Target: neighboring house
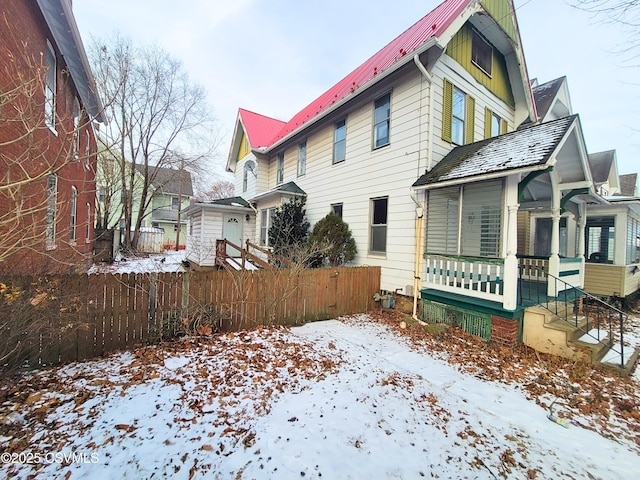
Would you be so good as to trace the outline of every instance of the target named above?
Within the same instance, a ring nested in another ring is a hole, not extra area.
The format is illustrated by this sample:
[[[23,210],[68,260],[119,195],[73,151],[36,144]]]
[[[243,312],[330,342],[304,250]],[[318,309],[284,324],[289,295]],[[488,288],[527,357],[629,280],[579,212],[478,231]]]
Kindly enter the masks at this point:
[[[191,203],[193,192],[191,173],[184,169],[179,169],[150,166],[148,177],[150,186],[144,208],[141,209],[142,193],[145,181],[144,166],[135,164],[132,223],[134,226],[138,219],[139,212],[143,211],[141,224],[147,237],[153,234],[162,236],[162,240],[144,241],[143,244],[154,244],[153,251],[176,248],[176,241],[179,249],[185,249],[187,232],[187,217],[182,214]],[[120,178],[120,162],[102,155],[98,164],[98,211],[102,214],[101,221],[104,228],[122,230],[124,226],[124,211],[122,194],[123,190]],[[131,172],[131,163],[126,163],[127,172]],[[141,247],[141,251],[149,250]]]
[[[91,266],[94,237],[96,146],[94,122],[102,122],[102,107],[95,88],[94,81],[73,14],[70,0],[14,0],[0,2],[0,141],[2,147],[0,169],[0,235],[1,241],[0,272],[17,274],[85,272]]]

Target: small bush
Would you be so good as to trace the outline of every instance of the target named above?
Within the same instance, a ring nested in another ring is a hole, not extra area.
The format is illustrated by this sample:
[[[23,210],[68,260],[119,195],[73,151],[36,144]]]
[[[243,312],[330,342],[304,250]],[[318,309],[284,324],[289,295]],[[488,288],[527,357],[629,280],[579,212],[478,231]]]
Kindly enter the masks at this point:
[[[311,265],[314,267],[320,267],[324,265],[334,266],[338,266],[354,259],[357,253],[356,244],[348,225],[341,217],[334,213],[330,213],[316,223],[309,238],[309,249],[313,253]]]

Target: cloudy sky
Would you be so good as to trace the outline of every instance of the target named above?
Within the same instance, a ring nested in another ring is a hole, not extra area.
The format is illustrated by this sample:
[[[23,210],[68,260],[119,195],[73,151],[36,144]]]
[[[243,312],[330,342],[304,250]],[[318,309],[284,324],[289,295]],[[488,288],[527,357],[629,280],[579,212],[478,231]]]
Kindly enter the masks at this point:
[[[73,0],[75,16],[86,46],[93,37],[101,38],[118,32],[141,44],[157,44],[182,61],[193,80],[205,87],[225,140],[218,153],[221,166],[226,160],[238,106],[285,121],[436,6],[441,0],[333,0],[311,1],[287,0],[124,0]],[[640,70],[620,51],[624,48],[626,33],[619,25],[607,23],[567,4],[567,0],[514,0],[529,74],[542,83],[564,75],[568,78],[573,109],[580,115],[589,153],[616,148],[620,174],[638,172],[640,155],[640,91],[638,87]]]

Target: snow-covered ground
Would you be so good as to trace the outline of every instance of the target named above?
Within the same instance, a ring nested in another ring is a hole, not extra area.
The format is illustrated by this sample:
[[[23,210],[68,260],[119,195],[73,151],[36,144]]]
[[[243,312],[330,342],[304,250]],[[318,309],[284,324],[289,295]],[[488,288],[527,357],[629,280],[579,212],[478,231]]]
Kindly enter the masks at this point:
[[[546,357],[533,356],[533,363],[510,350],[499,351],[501,360],[483,358],[473,343],[448,343],[446,338],[427,340],[399,329],[395,322],[374,321],[368,314],[342,319],[313,323],[291,329],[273,328],[187,340],[33,374],[4,397],[3,455],[0,476],[22,478],[139,479],[143,478],[282,479],[490,479],[505,478],[534,479],[581,478],[636,479],[640,471],[640,448],[637,431],[631,431],[624,415],[594,411],[612,405],[601,400],[607,398],[637,420],[639,381],[587,371],[585,375],[603,386],[591,400],[569,376],[580,377],[577,367],[566,379],[545,367]],[[569,422],[566,427],[547,419],[554,389],[571,391],[554,405],[554,415]]]
[[[164,252],[156,254],[150,254],[146,256],[131,256],[127,257],[120,254],[112,264],[103,263],[95,264],[88,271],[89,274],[105,273],[138,273],[161,272],[179,272],[186,271],[182,262],[186,257],[185,250],[175,251],[168,250]]]

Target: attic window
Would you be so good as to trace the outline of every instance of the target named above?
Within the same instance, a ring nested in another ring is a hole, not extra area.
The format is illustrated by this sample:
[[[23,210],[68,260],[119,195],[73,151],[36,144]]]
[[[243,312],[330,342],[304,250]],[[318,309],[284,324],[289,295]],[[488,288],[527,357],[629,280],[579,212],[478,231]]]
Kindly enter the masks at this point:
[[[488,75],[491,76],[492,72],[492,66],[493,48],[474,28],[472,31],[472,63]]]

